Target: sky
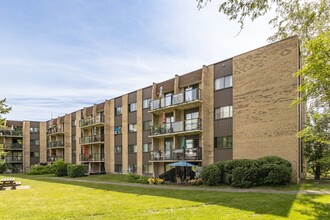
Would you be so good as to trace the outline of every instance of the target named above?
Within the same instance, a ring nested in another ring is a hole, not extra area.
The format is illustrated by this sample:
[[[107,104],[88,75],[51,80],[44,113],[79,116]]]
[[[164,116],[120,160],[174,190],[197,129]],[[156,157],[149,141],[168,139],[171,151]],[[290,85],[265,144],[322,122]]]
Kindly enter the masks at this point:
[[[230,21],[223,15],[218,12],[219,1],[213,1],[200,11],[195,0],[178,1],[174,0],[96,0],[31,0],[27,1],[13,0],[2,0],[0,4],[0,99],[7,98],[7,103],[13,110],[4,117],[10,120],[44,121],[99,103],[156,83],[196,70],[202,67],[240,54],[268,44],[267,39],[274,32],[268,23],[270,15],[247,23],[239,35],[240,26],[234,21]]]

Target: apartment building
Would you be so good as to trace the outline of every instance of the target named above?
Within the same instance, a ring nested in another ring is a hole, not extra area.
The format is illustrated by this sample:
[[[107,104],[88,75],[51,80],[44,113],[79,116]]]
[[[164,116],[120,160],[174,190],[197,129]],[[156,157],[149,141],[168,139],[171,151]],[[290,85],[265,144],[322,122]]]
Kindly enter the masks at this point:
[[[303,168],[302,149],[301,142],[295,135],[301,129],[303,116],[303,106],[289,106],[299,94],[295,91],[300,81],[292,75],[299,69],[299,46],[297,37],[292,37],[207,66],[183,75],[176,75],[170,79],[109,100],[102,103],[87,107],[46,122],[23,122],[22,129],[24,135],[0,139],[0,144],[23,143],[22,149],[13,155],[23,155],[23,161],[19,161],[24,170],[36,162],[52,162],[61,158],[70,163],[88,164],[90,173],[125,173],[134,172],[141,175],[149,175],[158,176],[172,168],[167,164],[182,160],[202,166],[219,161],[234,159],[254,159],[264,156],[272,155],[279,156],[290,161],[293,168],[293,181],[299,181]],[[40,142],[38,148],[31,145],[35,135],[30,128],[37,128]],[[32,152],[39,152],[39,160],[32,159]]]

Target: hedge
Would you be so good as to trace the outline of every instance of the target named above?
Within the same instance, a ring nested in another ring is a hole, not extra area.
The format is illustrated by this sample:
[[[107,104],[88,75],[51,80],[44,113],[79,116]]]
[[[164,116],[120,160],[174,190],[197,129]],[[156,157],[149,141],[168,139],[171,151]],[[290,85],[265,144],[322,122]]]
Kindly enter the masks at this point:
[[[207,166],[202,170],[201,175],[201,179],[202,179],[204,184],[209,186],[216,185],[220,182],[221,178],[221,174],[219,169],[215,164]]]
[[[52,166],[50,165],[39,165],[37,166],[36,166],[31,169],[26,173],[29,175],[39,175],[50,174],[54,174],[54,170]]]
[[[59,160],[55,162],[52,165],[54,172],[55,175],[60,177],[65,176],[67,176],[68,175],[67,170],[67,166],[71,164],[66,163],[65,164],[63,160]]]
[[[85,173],[87,173],[88,167],[88,165],[82,164],[78,165],[74,165],[72,164],[67,166],[67,173],[69,177],[80,177],[85,176]]]
[[[271,185],[284,184],[289,183],[291,175],[292,170],[290,162],[279,157],[273,156],[266,156],[268,157],[263,157],[256,160],[243,159],[218,162],[214,164],[204,167],[202,171],[201,176],[205,185],[215,185],[223,183],[229,185],[236,187],[246,188],[261,185],[273,184]]]
[[[148,184],[148,178],[150,177],[142,176],[138,175],[134,173],[131,173],[127,175],[128,182],[137,183]]]

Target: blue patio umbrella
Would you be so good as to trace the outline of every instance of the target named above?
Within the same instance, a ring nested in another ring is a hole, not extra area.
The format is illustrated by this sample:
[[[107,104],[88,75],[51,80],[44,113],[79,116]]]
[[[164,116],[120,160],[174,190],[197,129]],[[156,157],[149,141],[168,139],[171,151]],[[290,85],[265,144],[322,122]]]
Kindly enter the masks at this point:
[[[190,167],[197,166],[186,161],[180,161],[173,163],[167,165],[170,166],[177,167],[175,166],[180,167]]]

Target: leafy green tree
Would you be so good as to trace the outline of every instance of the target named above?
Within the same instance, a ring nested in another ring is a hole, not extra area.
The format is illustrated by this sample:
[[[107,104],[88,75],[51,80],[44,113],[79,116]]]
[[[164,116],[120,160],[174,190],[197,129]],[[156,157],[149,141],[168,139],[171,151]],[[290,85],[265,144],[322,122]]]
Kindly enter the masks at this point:
[[[328,112],[326,113],[312,112],[308,114],[307,126],[303,130],[299,132],[298,136],[302,138],[305,144],[304,153],[307,159],[307,162],[316,180],[320,179],[321,175],[328,171],[330,163],[330,113]]]
[[[10,112],[12,108],[10,106],[9,108],[7,104],[6,103],[6,98],[5,98],[1,100],[0,101],[0,128],[2,128],[4,126],[5,118],[2,118],[3,115],[8,113]]]
[[[308,101],[310,108],[315,108],[321,110],[319,111],[325,110],[325,113],[330,107],[330,30],[324,33],[309,41],[305,46],[307,55],[305,61],[305,65],[294,76],[301,76],[303,80],[297,90],[300,91],[302,96],[301,98],[297,98],[294,104]]]
[[[5,103],[6,101],[5,97],[4,99],[0,100],[0,130],[4,125],[5,119],[1,117],[5,114],[9,113],[11,109],[11,107],[7,107],[9,106]],[[7,169],[7,165],[4,160],[5,156],[6,156],[6,152],[4,150],[3,145],[0,144],[0,173],[5,171]]]

